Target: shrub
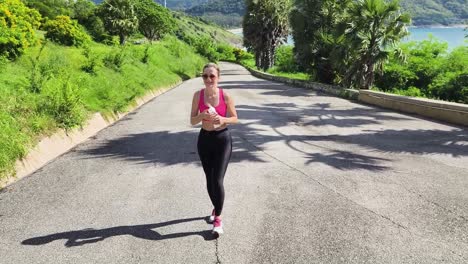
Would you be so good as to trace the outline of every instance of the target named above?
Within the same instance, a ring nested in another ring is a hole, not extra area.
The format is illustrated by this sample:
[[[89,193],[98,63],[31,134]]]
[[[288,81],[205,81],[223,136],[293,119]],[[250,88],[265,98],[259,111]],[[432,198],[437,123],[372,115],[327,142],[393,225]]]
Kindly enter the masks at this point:
[[[97,55],[92,52],[89,46],[86,46],[83,51],[83,55],[85,56],[86,60],[85,64],[81,67],[82,70],[88,73],[92,74],[96,74],[96,69],[99,65],[99,61],[98,63],[99,58]]]
[[[81,99],[80,91],[78,87],[75,83],[71,82],[69,77],[56,79],[47,86],[45,101],[42,105],[44,111],[51,115],[60,128],[70,128],[81,125],[85,119],[85,113]]]
[[[116,71],[120,71],[123,64],[124,64],[125,58],[124,49],[120,49],[120,51],[116,52],[114,50],[110,52],[103,58],[103,62],[106,67],[112,69]]]
[[[216,52],[219,54],[219,58],[220,60],[233,61],[235,60],[234,49],[231,45],[223,43],[219,44],[218,44],[216,48]]]
[[[296,72],[298,71],[298,67],[296,62],[294,58],[293,50],[293,46],[287,45],[283,45],[279,47],[278,47],[276,51],[276,55],[275,64],[277,67],[279,71],[288,72]]]
[[[392,92],[396,94],[407,96],[418,97],[425,97],[421,90],[416,87],[412,86],[406,89],[393,89]]]
[[[375,85],[384,91],[389,91],[393,89],[403,90],[407,88],[410,80],[415,80],[416,76],[408,67],[407,65],[402,65],[401,63],[393,62],[389,62],[385,67],[384,73],[376,75]]]
[[[54,20],[49,20],[44,26],[44,30],[48,31],[45,35],[46,38],[51,40],[57,43],[68,46],[81,46],[91,40],[89,36],[79,24],[75,20],[71,20],[69,16],[57,16]]]
[[[41,18],[39,13],[36,10],[27,8],[20,0],[4,0],[0,2],[0,56],[4,56],[10,59],[15,59],[22,55],[27,47],[34,45],[37,43],[34,29],[38,28],[41,24],[39,22]]]
[[[428,90],[432,97],[455,102],[468,104],[468,72],[446,72],[443,74],[438,75],[430,85]]]
[[[253,54],[250,53],[242,49],[238,48],[234,48],[233,52],[236,60],[237,62],[241,62],[243,60],[250,60],[254,58]]]

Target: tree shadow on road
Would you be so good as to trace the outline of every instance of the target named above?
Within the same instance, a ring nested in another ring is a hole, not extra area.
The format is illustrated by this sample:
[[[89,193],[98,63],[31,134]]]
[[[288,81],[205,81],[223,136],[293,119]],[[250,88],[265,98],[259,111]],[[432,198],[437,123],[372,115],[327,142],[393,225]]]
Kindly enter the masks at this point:
[[[198,134],[198,131],[184,131],[178,132],[160,131],[146,133],[132,134],[114,139],[106,140],[99,140],[99,137],[93,142],[76,149],[79,153],[83,154],[85,159],[99,157],[109,157],[134,162],[141,164],[151,163],[159,165],[168,166],[178,164],[193,164],[201,166],[196,147]],[[240,162],[244,161],[263,162],[262,158],[257,155],[250,146],[247,146],[237,138],[233,136],[233,153],[231,158],[231,162]]]
[[[411,128],[418,122],[415,118],[382,109],[359,105],[352,107],[336,107],[331,103],[312,102],[301,105],[294,103],[279,103],[271,102],[258,106],[242,104],[236,106],[241,123],[230,127],[233,138],[233,154],[230,162],[267,162],[268,154],[265,150],[274,142],[282,142],[289,148],[300,154],[305,160],[305,164],[322,163],[340,170],[360,170],[379,171],[392,169],[386,165],[394,159],[389,154],[383,158],[381,153],[396,154],[447,154],[453,157],[468,157],[468,133],[466,129],[454,127],[443,130],[435,129]],[[84,147],[77,148],[84,158],[104,157],[109,157],[142,164],[151,163],[164,166],[179,164],[193,164],[200,166],[196,146],[198,130],[189,130],[180,132],[160,131],[126,135],[120,138],[100,140],[99,137]],[[315,135],[309,133],[315,129],[321,129],[325,131]],[[296,127],[297,133],[285,132],[291,126]],[[301,129],[309,126],[312,129]],[[356,146],[360,147],[356,153]]]
[[[347,109],[332,108],[329,104],[316,103],[306,106],[302,106],[291,103],[270,103],[262,106],[238,105],[238,113],[243,121],[236,129],[243,139],[260,149],[272,142],[282,141],[291,149],[301,153],[307,160],[306,164],[317,163],[322,163],[341,170],[359,169],[380,171],[391,169],[383,164],[391,160],[390,156],[386,158],[375,156],[368,153],[408,154],[447,154],[453,157],[468,157],[468,131],[462,128],[452,127],[445,130],[431,129],[413,129],[405,128],[415,119],[408,116],[395,114],[390,111],[363,106]],[[324,131],[331,131],[320,135],[300,134],[301,127],[309,127],[313,128],[326,127]],[[318,152],[312,152],[311,147],[307,152],[294,146],[298,144],[309,145]],[[299,133],[293,134],[281,132],[291,126],[296,126]],[[362,152],[356,153],[348,149],[355,149],[354,145],[361,147]],[[273,130],[276,134],[262,133],[262,126],[266,126],[265,131]],[[393,127],[384,127],[389,123]],[[330,126],[337,129],[330,130]]]
[[[212,240],[217,238],[209,230],[188,232],[173,233],[171,234],[161,234],[154,230],[156,228],[193,221],[203,220],[206,217],[197,217],[195,218],[188,218],[153,224],[128,226],[123,226],[101,229],[86,229],[66,232],[58,233],[37,237],[27,239],[21,242],[22,245],[30,245],[35,246],[47,244],[57,240],[67,240],[64,245],[67,247],[72,247],[99,242],[111,237],[129,235],[138,238],[155,241],[178,238],[195,235],[203,237],[206,240]]]

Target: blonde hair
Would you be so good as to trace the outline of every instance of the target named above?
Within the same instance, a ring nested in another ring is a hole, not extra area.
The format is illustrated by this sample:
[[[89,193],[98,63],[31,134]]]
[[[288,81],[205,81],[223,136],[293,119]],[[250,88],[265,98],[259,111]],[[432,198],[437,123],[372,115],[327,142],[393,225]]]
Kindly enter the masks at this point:
[[[220,70],[219,66],[215,63],[210,62],[210,63],[205,64],[203,68],[203,73],[205,69],[210,68],[215,68],[217,71],[218,78],[220,75]]]

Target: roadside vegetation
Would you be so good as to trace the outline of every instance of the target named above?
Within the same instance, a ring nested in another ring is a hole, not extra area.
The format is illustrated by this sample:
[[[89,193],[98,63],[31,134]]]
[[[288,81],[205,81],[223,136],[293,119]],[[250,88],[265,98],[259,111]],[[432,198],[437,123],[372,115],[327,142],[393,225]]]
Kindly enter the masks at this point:
[[[247,0],[246,5],[248,15],[244,21],[244,44],[253,57],[240,60],[246,66],[253,67],[277,75],[359,89],[371,89],[411,96],[417,96],[460,103],[468,103],[468,46],[461,46],[448,53],[446,44],[433,39],[421,42],[401,43],[400,40],[407,35],[407,27],[411,21],[409,15],[400,12],[400,7],[397,1],[388,2],[381,0],[337,1],[327,0],[321,1],[289,0],[275,1],[271,0],[259,1]],[[282,45],[286,40],[285,29],[292,34],[295,47]],[[281,2],[281,8],[274,6]],[[287,12],[289,4],[292,11]],[[265,34],[273,31],[277,34]],[[282,19],[286,16],[289,20]]]
[[[119,112],[123,112],[136,103],[136,99],[152,90],[170,86],[198,75],[203,64],[211,60],[232,59],[234,49],[228,42],[239,40],[236,36],[202,21],[171,12],[150,0],[111,0],[97,6],[91,1],[79,0],[70,5],[68,1],[43,1],[0,0],[0,132],[0,178],[14,174],[15,161],[22,158],[44,136],[53,134],[58,128],[67,130],[83,126],[92,114],[98,112],[110,118]],[[110,2],[122,7],[114,11],[105,5]],[[211,53],[201,52],[207,42],[212,49]],[[152,24],[157,26],[147,27]]]

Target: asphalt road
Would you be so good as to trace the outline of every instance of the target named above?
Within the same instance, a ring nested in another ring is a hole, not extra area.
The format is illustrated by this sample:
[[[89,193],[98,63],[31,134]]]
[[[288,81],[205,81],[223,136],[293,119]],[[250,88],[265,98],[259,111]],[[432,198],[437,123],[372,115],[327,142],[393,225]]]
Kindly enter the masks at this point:
[[[225,235],[215,240],[205,219],[211,210],[203,173],[195,150],[199,128],[188,125],[192,93],[203,86],[201,78],[192,79],[156,98],[118,122],[31,175],[9,186],[0,193],[0,263],[240,263],[468,263],[468,130],[462,128],[360,104],[308,90],[257,79],[240,66],[222,62],[222,77],[220,85],[234,97],[241,123],[230,127],[234,143],[234,152],[225,178],[226,196],[224,215]]]

